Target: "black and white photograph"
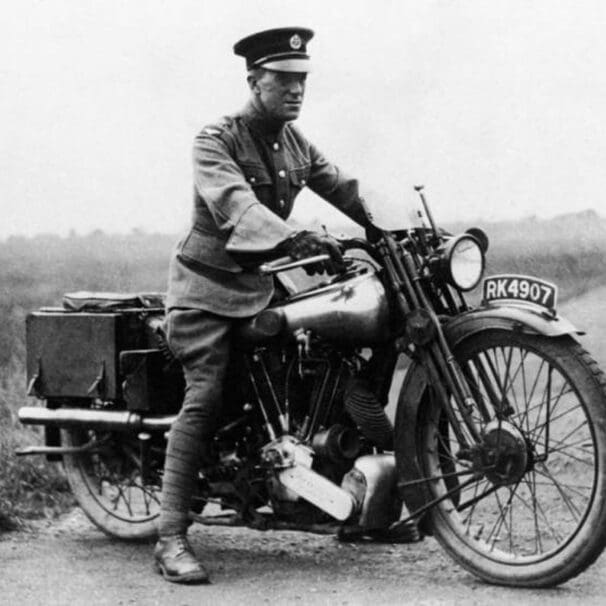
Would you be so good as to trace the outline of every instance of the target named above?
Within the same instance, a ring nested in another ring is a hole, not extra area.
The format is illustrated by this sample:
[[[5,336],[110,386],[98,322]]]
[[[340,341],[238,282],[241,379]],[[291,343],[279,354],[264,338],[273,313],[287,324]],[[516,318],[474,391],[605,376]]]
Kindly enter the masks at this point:
[[[606,267],[606,5],[596,0],[482,2],[478,0],[145,0],[25,0],[4,3],[0,23],[0,210],[0,603],[50,606],[244,604],[358,605],[601,604],[606,593]]]

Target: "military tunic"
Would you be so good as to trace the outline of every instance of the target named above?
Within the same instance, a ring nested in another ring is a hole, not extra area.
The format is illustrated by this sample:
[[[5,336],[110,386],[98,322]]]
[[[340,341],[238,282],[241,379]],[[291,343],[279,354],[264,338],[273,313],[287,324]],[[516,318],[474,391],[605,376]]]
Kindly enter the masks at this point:
[[[258,253],[272,250],[296,231],[285,222],[291,213],[296,196],[306,186],[354,220],[362,222],[358,181],[347,176],[331,163],[290,123],[283,124],[277,129],[272,129],[259,111],[250,102],[242,111],[203,129],[195,140],[193,157],[194,165],[194,208],[192,228],[178,244],[170,265],[166,308],[198,309],[229,317],[245,317],[257,313],[267,305],[273,293],[273,279],[238,265],[231,253]]]

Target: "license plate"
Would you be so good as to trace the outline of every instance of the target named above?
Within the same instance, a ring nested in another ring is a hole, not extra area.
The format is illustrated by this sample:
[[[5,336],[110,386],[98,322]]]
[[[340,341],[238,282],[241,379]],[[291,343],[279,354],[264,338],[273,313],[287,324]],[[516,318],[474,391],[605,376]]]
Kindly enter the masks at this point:
[[[504,274],[487,277],[484,281],[483,286],[483,297],[484,301],[506,300],[520,301],[540,306],[552,311],[556,309],[557,295],[557,286],[553,284],[537,278],[523,275],[508,275]]]

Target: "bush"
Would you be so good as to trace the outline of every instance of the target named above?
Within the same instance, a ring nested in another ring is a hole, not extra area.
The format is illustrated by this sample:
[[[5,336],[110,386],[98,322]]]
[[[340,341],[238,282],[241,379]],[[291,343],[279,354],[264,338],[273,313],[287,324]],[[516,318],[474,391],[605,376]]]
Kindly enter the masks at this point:
[[[43,456],[20,457],[15,454],[16,449],[42,442],[40,431],[20,427],[16,418],[16,410],[26,402],[23,369],[14,364],[0,384],[0,473],[0,530],[9,530],[21,527],[26,519],[54,516],[62,512],[74,502],[68,488],[67,482],[59,466],[48,462]]]

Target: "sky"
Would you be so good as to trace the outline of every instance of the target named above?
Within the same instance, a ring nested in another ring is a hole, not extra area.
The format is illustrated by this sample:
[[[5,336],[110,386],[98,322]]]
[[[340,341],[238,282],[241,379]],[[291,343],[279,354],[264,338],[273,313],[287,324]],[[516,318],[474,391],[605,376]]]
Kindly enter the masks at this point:
[[[314,64],[298,126],[339,167],[360,179],[365,196],[383,227],[405,227],[418,200],[412,186],[422,183],[438,221],[513,219],[533,215],[544,217],[590,208],[606,214],[602,200],[606,187],[606,3],[598,1],[366,0],[96,0],[3,2],[0,37],[0,238],[13,234],[112,232],[144,231],[175,233],[189,225],[192,201],[191,144],[196,133],[207,124],[242,107],[248,97],[243,60],[231,52],[237,39],[261,29],[293,25],[309,26],[317,33],[308,48]],[[330,226],[340,221],[338,213],[309,193],[301,194],[293,218],[303,220],[315,217]]]

